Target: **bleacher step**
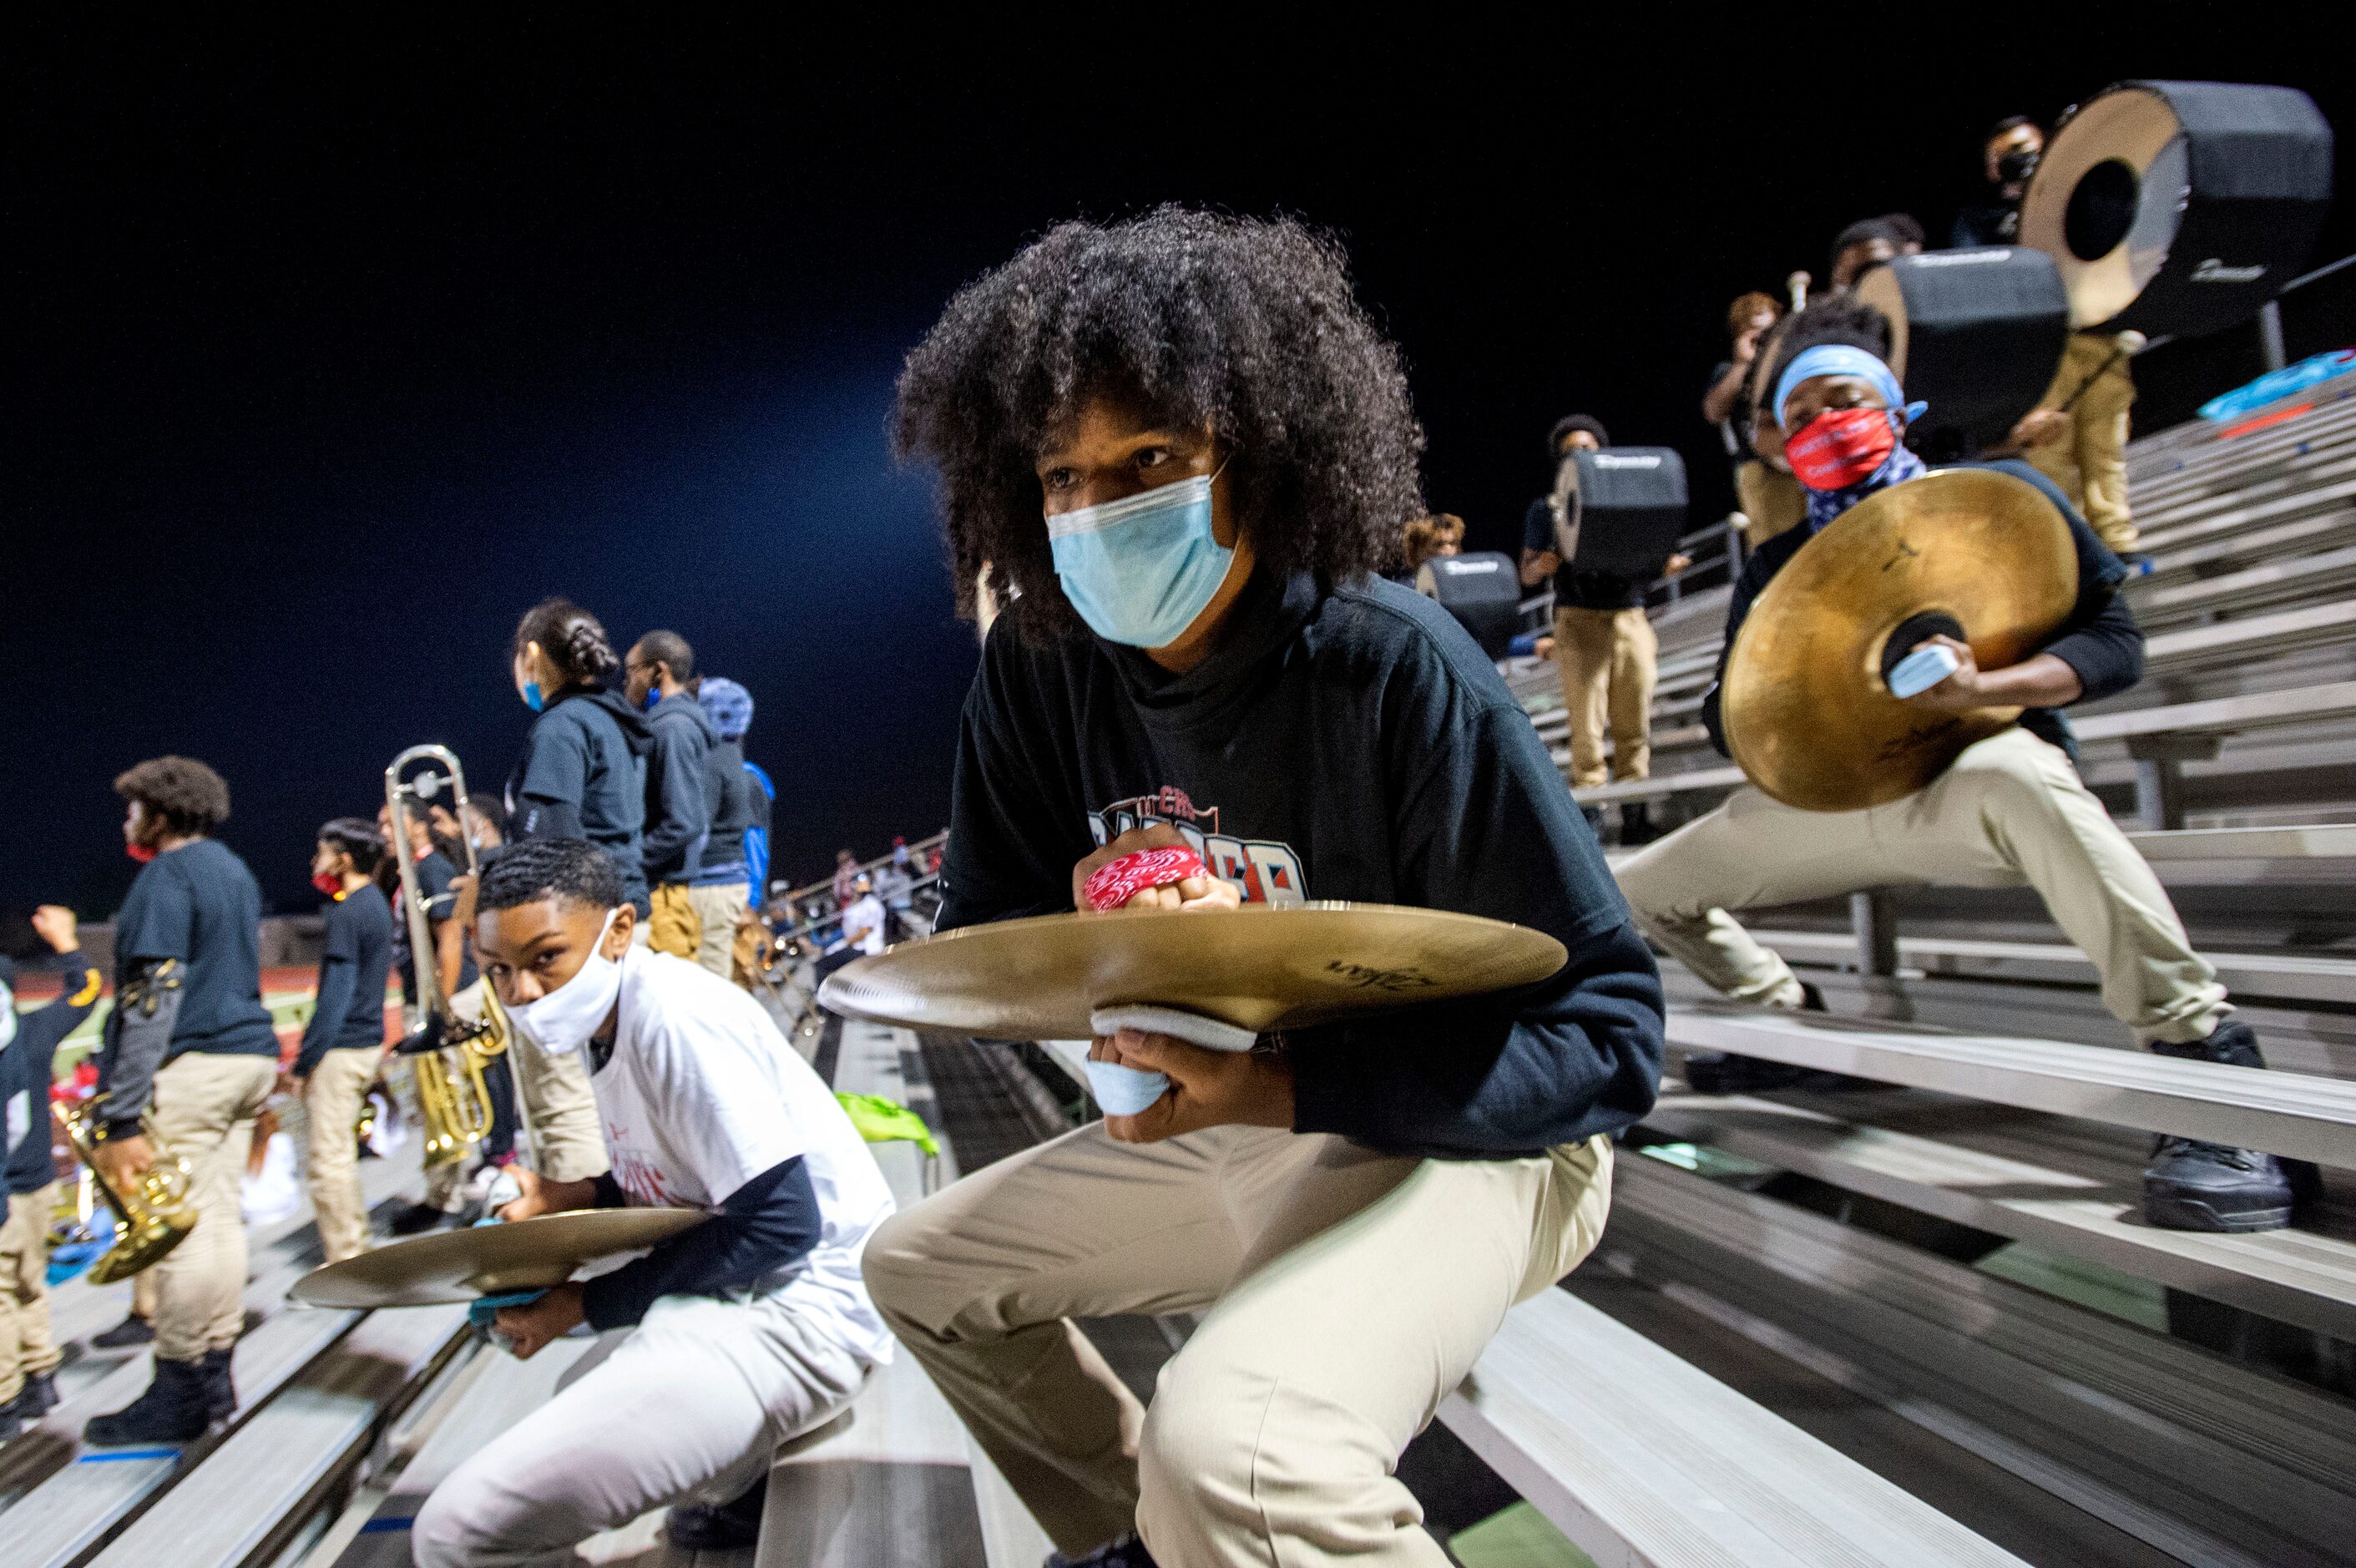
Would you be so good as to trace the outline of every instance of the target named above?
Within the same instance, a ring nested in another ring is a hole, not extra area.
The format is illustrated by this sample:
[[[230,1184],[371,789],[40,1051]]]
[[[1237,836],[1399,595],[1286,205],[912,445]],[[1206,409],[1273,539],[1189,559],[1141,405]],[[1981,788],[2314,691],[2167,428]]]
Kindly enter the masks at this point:
[[[1994,979],[2087,985],[2098,980],[2099,972],[2079,949],[2071,945],[1926,936],[1898,939],[1900,963],[1928,975],[1970,975]],[[2208,951],[2203,953],[2232,993],[2339,1004],[2356,1004],[2356,959]],[[1751,933],[1761,943],[1790,959],[1847,964],[1858,959],[1857,939],[1851,933],[1755,928]]]
[[[2240,1236],[2164,1230],[2141,1220],[2139,1176],[2148,1141],[2017,1110],[1966,1103],[1912,1091],[1868,1090],[1837,1094],[1779,1094],[1773,1098],[1666,1093],[1643,1122],[1646,1127],[1954,1222],[2090,1259],[2129,1274],[2343,1338],[2356,1339],[2356,1239],[2309,1227]]]
[[[1786,1014],[1738,1006],[1704,1004],[1670,1009],[1668,1043],[1681,1051],[1722,1051],[2026,1109],[2253,1148],[2340,1167],[2356,1167],[2356,1083],[2280,1070],[2260,1070],[2063,1042],[1872,1026],[1815,1014]]]

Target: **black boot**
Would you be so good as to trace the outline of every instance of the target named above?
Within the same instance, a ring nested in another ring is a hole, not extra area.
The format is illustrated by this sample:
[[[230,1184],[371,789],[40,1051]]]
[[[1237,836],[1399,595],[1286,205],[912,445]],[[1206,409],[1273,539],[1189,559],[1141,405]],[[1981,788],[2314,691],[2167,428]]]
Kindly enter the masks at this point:
[[[686,1552],[720,1552],[757,1546],[765,1504],[767,1477],[765,1473],[744,1493],[721,1505],[679,1504],[670,1508],[665,1530],[669,1545]]]
[[[206,1380],[203,1360],[177,1361],[157,1357],[150,1387],[130,1405],[119,1411],[92,1418],[84,1427],[84,1443],[100,1447],[187,1444],[203,1435],[209,1424]]]
[[[1051,1552],[1044,1568],[1158,1568],[1158,1564],[1137,1536],[1131,1534],[1078,1556],[1068,1556],[1059,1552]]]
[[[226,1422],[233,1415],[237,1402],[232,1378],[232,1350],[224,1348],[206,1352],[201,1362],[207,1415],[210,1421]]]
[[[1622,806],[1620,814],[1621,820],[1620,843],[1623,847],[1640,846],[1653,842],[1661,835],[1649,821],[1648,805],[1643,801],[1629,801]]]
[[[25,1422],[37,1422],[59,1402],[52,1373],[37,1373],[25,1375],[22,1391],[9,1407]]]
[[[124,1320],[113,1327],[93,1336],[91,1342],[96,1348],[109,1349],[134,1348],[151,1343],[155,1337],[153,1326],[144,1318],[134,1314],[128,1314]]]
[[[2143,1175],[2143,1206],[2146,1221],[2158,1228],[2215,1232],[2252,1232],[2287,1227],[2296,1199],[2292,1174],[2272,1155],[2179,1136],[2163,1135],[2156,1139],[2153,1156]],[[2246,1024],[2228,1021],[2201,1041],[2178,1044],[2155,1041],[2148,1047],[2157,1055],[2252,1068],[2265,1066],[2254,1033]]]
[[[7,1406],[0,1408],[0,1443],[5,1443],[20,1435],[23,1429],[22,1418],[18,1415],[16,1404],[13,1402]]]

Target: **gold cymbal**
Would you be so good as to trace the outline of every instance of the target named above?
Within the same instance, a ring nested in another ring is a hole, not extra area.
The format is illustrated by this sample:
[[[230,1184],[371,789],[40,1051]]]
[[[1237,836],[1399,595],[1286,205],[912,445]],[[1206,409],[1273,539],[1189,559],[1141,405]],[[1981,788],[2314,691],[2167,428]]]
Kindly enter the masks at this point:
[[[1253,1030],[1304,1026],[1381,1008],[1462,996],[1544,981],[1562,966],[1567,951],[1556,939],[1528,928],[1460,913],[1386,905],[1327,902],[1216,911],[1162,910],[1038,917],[960,929],[854,961],[826,981],[819,1000],[841,1012],[911,1027],[1016,1039],[1087,1038],[1092,1009],[1120,1004],[1162,1005]]]
[[[581,1263],[648,1247],[709,1219],[701,1210],[667,1208],[626,1208],[568,1211],[400,1240],[314,1271],[294,1283],[289,1297],[307,1305],[359,1309],[468,1302],[485,1295],[550,1287],[568,1281]]]
[[[1801,547],[1754,601],[1729,658],[1721,700],[1729,748],[1752,784],[1799,810],[1854,811],[1902,798],[1935,779],[1965,747],[2013,724],[2021,710],[2004,706],[1960,714],[1921,711],[1891,694],[1884,676],[1890,664],[1934,629],[1968,642],[1981,668],[1998,669],[2027,658],[2068,616],[2078,592],[2076,556],[2066,521],[2041,492],[2016,476],[1983,469],[1938,470],[1879,492],[1856,505]]]

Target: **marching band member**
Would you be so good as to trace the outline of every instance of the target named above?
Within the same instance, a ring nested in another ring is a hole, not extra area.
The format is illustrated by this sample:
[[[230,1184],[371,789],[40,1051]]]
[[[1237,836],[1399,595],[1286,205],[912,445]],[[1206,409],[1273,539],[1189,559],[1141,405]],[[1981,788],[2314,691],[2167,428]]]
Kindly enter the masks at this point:
[[[1620,867],[1619,883],[1653,939],[1719,992],[1772,1007],[1799,1008],[1811,999],[1783,958],[1757,943],[1728,911],[1746,907],[1804,902],[1883,886],[2031,886],[2056,921],[2101,972],[2104,1005],[2161,1055],[2253,1067],[2265,1065],[2252,1028],[2236,1020],[2213,968],[2194,950],[2162,885],[2078,775],[2062,707],[2125,692],[2141,677],[2144,638],[2118,588],[2128,574],[2050,480],[2017,461],[1987,464],[2036,485],[2066,518],[2077,551],[2079,592],[2075,608],[2041,648],[2008,668],[1981,669],[1965,642],[1936,637],[1961,662],[1954,674],[1908,701],[1929,714],[2020,705],[2020,725],[1968,746],[1932,785],[1899,800],[1857,812],[1800,811],[1751,787]],[[1900,439],[1912,415],[1887,363],[1889,323],[1873,308],[1837,295],[1794,317],[1779,351],[1772,408],[1786,458],[1809,491],[1805,522],[1768,541],[1747,561],[1730,603],[1724,649],[1730,650],[1756,595],[1815,533],[1865,497],[1925,471]],[[2288,1224],[2294,1197],[2286,1171],[2272,1155],[2182,1138],[2161,1137],[2143,1180],[2146,1219],[2158,1227],[2253,1231]],[[1780,1065],[1712,1054],[1687,1058],[1689,1081],[1708,1092],[1732,1092],[1788,1083],[1803,1074]],[[1727,749],[1714,686],[1703,714],[1720,752]]]
[[[100,972],[82,959],[73,911],[59,906],[41,906],[31,918],[35,930],[52,950],[65,982],[58,1000],[21,1018],[16,1009],[14,961],[0,955],[0,1123],[6,1131],[0,1155],[5,1173],[5,1223],[0,1223],[0,1442],[17,1435],[22,1426],[40,1420],[58,1402],[52,1374],[62,1359],[51,1332],[47,1286],[48,1233],[58,1194],[50,1099],[57,1047],[93,1011],[103,989]]]
[[[860,1281],[860,1251],[893,1204],[881,1172],[841,1107],[750,995],[692,963],[632,945],[637,916],[611,857],[581,840],[541,840],[512,847],[483,873],[475,937],[489,981],[519,1032],[544,1051],[587,1056],[612,1174],[572,1182],[518,1172],[524,1195],[501,1211],[509,1221],[562,1209],[629,1204],[695,1207],[712,1218],[617,1270],[497,1313],[496,1333],[524,1359],[584,1323],[618,1338],[610,1353],[436,1487],[414,1523],[414,1557],[427,1568],[568,1560],[574,1543],[670,1503],[672,1543],[701,1550],[752,1543],[773,1451],[780,1442],[833,1418],[890,1353],[890,1337]]]
[[[336,1262],[367,1250],[368,1213],[359,1177],[354,1131],[359,1108],[384,1057],[384,998],[392,961],[393,923],[390,903],[373,880],[384,848],[376,826],[363,819],[339,818],[320,827],[312,865],[312,881],[329,900],[323,909],[323,946],[316,1004],[289,1076],[305,1106],[306,1176],[326,1262]]]
[[[256,1117],[277,1081],[278,1041],[260,993],[260,887],[241,858],[209,834],[230,814],[229,788],[213,769],[191,758],[166,757],[141,762],[114,781],[126,804],[125,851],[143,865],[114,920],[115,985],[93,1104],[105,1133],[93,1156],[101,1175],[119,1187],[130,1187],[153,1165],[156,1154],[140,1121],[147,1114],[162,1144],[188,1164],[199,1220],[186,1238],[149,1271],[156,1279],[153,1382],[130,1406],[90,1420],[83,1439],[95,1446],[186,1443],[234,1411],[230,1353],[242,1326],[247,1251],[239,1187]]]
[[[720,784],[711,762],[718,736],[695,695],[693,650],[678,633],[659,629],[643,635],[625,657],[625,697],[645,714],[654,741],[646,764],[646,809],[642,842],[643,862],[650,896],[649,943],[655,950],[694,961],[702,946],[702,911],[691,895],[719,805]],[[725,928],[733,934],[733,908]]]
[[[639,912],[638,940],[648,940],[645,921],[651,909],[643,861],[646,759],[654,744],[646,716],[612,687],[625,673],[603,625],[590,613],[560,597],[538,604],[521,618],[512,642],[511,671],[518,695],[537,714],[505,795],[509,842],[546,838],[583,838],[598,844],[614,858],[626,892]]]
[[[886,1223],[865,1254],[874,1300],[1054,1541],[1056,1564],[1444,1564],[1393,1464],[1518,1301],[1551,1285],[1596,1244],[1608,1203],[1611,1135],[1651,1105],[1664,1027],[1657,972],[1547,753],[1490,661],[1437,604],[1371,575],[1392,557],[1399,520],[1422,514],[1415,423],[1398,356],[1353,297],[1339,248],[1296,225],[1168,209],[1114,227],[1064,223],[956,297],[903,371],[899,442],[939,467],[957,579],[970,584],[986,559],[1011,590],[963,713],[939,929],[1072,909],[1091,874],[1142,847],[1199,843],[1211,868],[1149,897],[1204,911],[1311,897],[1402,902],[1515,920],[1560,938],[1569,959],[1556,977],[1516,992],[1297,1032],[1235,1055],[1129,1030],[1093,1043],[1098,1058],[1168,1075],[1162,1099],[990,1165]],[[1207,1310],[1143,1412],[1069,1317]]]

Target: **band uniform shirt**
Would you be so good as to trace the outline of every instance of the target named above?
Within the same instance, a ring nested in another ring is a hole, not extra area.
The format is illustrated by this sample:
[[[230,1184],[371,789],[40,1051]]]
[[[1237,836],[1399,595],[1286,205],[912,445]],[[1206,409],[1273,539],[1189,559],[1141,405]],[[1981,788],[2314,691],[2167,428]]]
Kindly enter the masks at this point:
[[[295,1061],[295,1073],[307,1076],[330,1049],[380,1047],[385,1036],[384,1001],[393,961],[394,927],[391,907],[381,889],[371,882],[324,907],[322,954],[317,1000]]]
[[[1192,671],[1170,676],[1140,651],[1076,633],[1039,647],[1019,639],[1020,603],[994,625],[962,715],[937,929],[1072,909],[1072,866],[1121,830],[1156,820],[1175,827],[1251,903],[1365,900],[1462,911],[1534,926],[1565,943],[1568,963],[1547,982],[1496,995],[1403,1007],[1284,1036],[1301,1132],[1338,1133],[1387,1152],[1511,1159],[1628,1126],[1654,1102],[1664,1027],[1659,976],[1589,830],[1526,714],[1470,636],[1437,603],[1380,578],[1327,587],[1258,573],[1239,595],[1224,643]]]
[[[823,1222],[818,1244],[784,1277],[759,1289],[806,1312],[836,1342],[873,1364],[889,1360],[893,1340],[862,1284],[860,1259],[869,1236],[894,1209],[890,1190],[875,1161],[839,1102],[749,993],[687,961],[633,946],[624,956],[615,1047],[592,1080],[614,1180],[635,1204],[717,1209],[747,1181],[798,1156],[818,1198]]]
[[[1597,571],[1576,570],[1569,561],[1562,562],[1553,576],[1556,607],[1612,611],[1644,607],[1646,585],[1642,579]],[[1526,550],[1555,552],[1558,547],[1549,498],[1542,496],[1534,499],[1526,512],[1524,536]]]
[[[59,997],[43,1007],[17,1016],[16,1031],[0,1051],[0,1129],[5,1136],[5,1191],[18,1196],[37,1193],[59,1177],[53,1149],[49,1110],[56,1051],[64,1039],[93,1012],[102,993],[102,976],[77,950],[61,955],[57,961],[63,973],[63,988]],[[14,1006],[8,989],[0,985],[0,1004]]]
[[[709,767],[709,753],[718,738],[696,698],[683,693],[662,697],[648,712],[648,722],[654,741],[646,764],[646,804],[641,846],[648,884],[690,882],[698,867],[718,804],[717,783]]]
[[[259,925],[262,909],[258,885],[243,861],[218,840],[203,838],[160,854],[141,869],[114,920],[115,990],[119,998],[144,965],[166,959],[179,961],[181,1001],[166,1060],[188,1051],[278,1056],[279,1047],[273,1020],[260,995]]]
[[[739,742],[714,737],[705,761],[712,781],[708,791],[715,802],[710,829],[693,881],[698,886],[719,886],[749,880],[744,835],[756,822],[754,798],[762,793],[744,760]]]
[[[644,919],[650,911],[641,843],[646,810],[646,759],[654,740],[645,717],[616,693],[569,688],[535,718],[506,793],[512,839],[581,838],[601,845],[615,861],[626,896]]]
[[[2062,660],[2078,674],[2083,690],[2075,702],[2093,702],[2131,688],[2142,677],[2144,636],[2120,590],[2128,575],[2126,567],[2101,541],[2055,483],[2023,461],[2006,459],[1949,465],[2002,472],[2033,484],[2060,511],[2068,526],[2077,562],[2078,593],[2071,611],[2054,633],[2029,653],[2048,652]],[[1721,755],[1730,756],[1724,734],[1720,698],[1727,661],[1751,604],[1774,575],[1820,529],[1804,522],[1770,539],[1751,553],[1733,586],[1716,678],[1703,698],[1702,717],[1712,743]],[[2077,759],[2076,742],[2060,708],[2029,708],[2022,711],[2019,725]]]
[[[452,886],[458,874],[455,865],[438,849],[432,849],[413,861],[413,869],[427,920],[430,940],[437,924],[455,918],[458,898]],[[392,919],[389,904],[386,917],[391,928],[389,950],[400,973],[404,996],[414,1005],[417,998],[415,956],[411,950],[407,918]],[[462,938],[460,972],[455,990],[464,990],[479,977],[470,941]]]

